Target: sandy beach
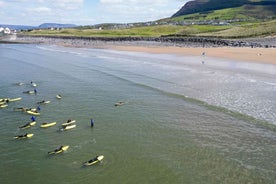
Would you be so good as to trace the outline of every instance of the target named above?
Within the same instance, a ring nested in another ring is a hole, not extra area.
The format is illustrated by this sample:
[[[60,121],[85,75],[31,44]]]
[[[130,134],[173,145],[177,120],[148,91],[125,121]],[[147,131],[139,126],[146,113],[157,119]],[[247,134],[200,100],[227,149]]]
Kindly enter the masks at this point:
[[[214,47],[210,48],[188,47],[184,47],[162,46],[155,47],[137,46],[129,46],[109,45],[105,47],[107,48],[117,50],[125,51],[138,52],[144,52],[160,54],[172,54],[183,55],[200,56],[204,53],[207,57],[216,57],[234,60],[235,61],[258,62],[272,64],[276,64],[276,48],[257,48],[235,47]]]
[[[248,46],[227,46],[228,47],[217,44],[207,44],[203,48],[202,43],[198,42],[183,42],[179,43],[169,42],[147,41],[105,41],[89,38],[80,38],[74,37],[70,38],[40,37],[36,37],[22,36],[17,38],[17,42],[40,44],[56,45],[68,47],[98,48],[107,49],[136,52],[144,52],[160,54],[172,54],[183,55],[200,56],[204,53],[206,57],[214,57],[221,58],[230,59],[234,61],[257,62],[271,64],[276,64],[276,37],[271,38],[255,39],[249,41],[245,39],[246,40],[238,40],[230,41],[229,43],[233,42],[235,45],[238,43],[243,43]],[[273,47],[265,48],[266,45],[271,45]]]

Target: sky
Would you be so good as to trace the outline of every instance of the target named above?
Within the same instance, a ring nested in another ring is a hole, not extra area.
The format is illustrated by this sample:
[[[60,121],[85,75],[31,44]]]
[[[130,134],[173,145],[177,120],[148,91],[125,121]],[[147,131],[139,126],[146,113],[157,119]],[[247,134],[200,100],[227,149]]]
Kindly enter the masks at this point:
[[[0,24],[26,25],[37,26],[43,23],[57,23],[83,25],[93,25],[103,23],[128,23],[152,21],[169,17],[178,11],[188,0],[0,0]]]

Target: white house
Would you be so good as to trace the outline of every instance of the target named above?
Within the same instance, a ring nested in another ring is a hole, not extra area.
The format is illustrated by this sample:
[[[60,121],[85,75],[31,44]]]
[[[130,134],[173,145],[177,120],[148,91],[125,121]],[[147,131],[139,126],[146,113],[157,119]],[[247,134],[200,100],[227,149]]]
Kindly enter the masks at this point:
[[[8,28],[6,28],[0,27],[0,35],[9,34],[11,34],[11,30]]]
[[[16,32],[15,30],[13,31],[8,28],[6,28],[0,27],[0,39],[3,40],[1,39],[15,40],[16,38]]]
[[[4,31],[5,34],[11,34],[11,30],[9,28],[5,28]]]

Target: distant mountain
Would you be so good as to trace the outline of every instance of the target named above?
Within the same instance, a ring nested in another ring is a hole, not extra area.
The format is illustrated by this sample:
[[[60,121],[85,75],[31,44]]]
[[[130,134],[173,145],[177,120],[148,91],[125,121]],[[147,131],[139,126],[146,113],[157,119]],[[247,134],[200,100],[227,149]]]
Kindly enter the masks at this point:
[[[276,7],[275,9],[276,4],[276,0],[194,0],[186,3],[180,10],[175,13],[172,17],[176,17],[189,14],[205,12],[215,10],[219,10],[221,9],[238,7],[245,5],[252,5],[267,6],[275,15],[276,13]],[[273,8],[270,7],[273,6]]]
[[[77,27],[77,25],[71,24],[65,24],[51,23],[44,23],[40,25],[37,27],[42,29],[49,28],[68,28]]]

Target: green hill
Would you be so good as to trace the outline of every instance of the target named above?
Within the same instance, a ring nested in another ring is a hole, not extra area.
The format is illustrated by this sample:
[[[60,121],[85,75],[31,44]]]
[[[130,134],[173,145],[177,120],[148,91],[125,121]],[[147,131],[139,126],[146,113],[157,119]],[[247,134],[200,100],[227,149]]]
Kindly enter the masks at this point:
[[[276,0],[193,0],[195,1],[190,1],[186,3],[183,7],[172,16],[172,18],[190,14],[198,13],[202,13],[210,11],[219,10],[229,8],[233,8],[242,7],[240,6],[248,7],[248,11],[250,11],[254,6],[258,6],[265,10],[265,12],[268,11],[270,15],[276,15]],[[255,14],[255,15],[259,16],[256,14]]]
[[[193,21],[201,21],[220,20],[229,20],[233,22],[238,21],[255,21],[267,19],[275,19],[276,17],[276,5],[265,6],[263,5],[243,5],[243,6],[232,8],[228,8],[203,12],[179,16],[161,20],[159,21],[175,22],[188,21],[186,22]]]

